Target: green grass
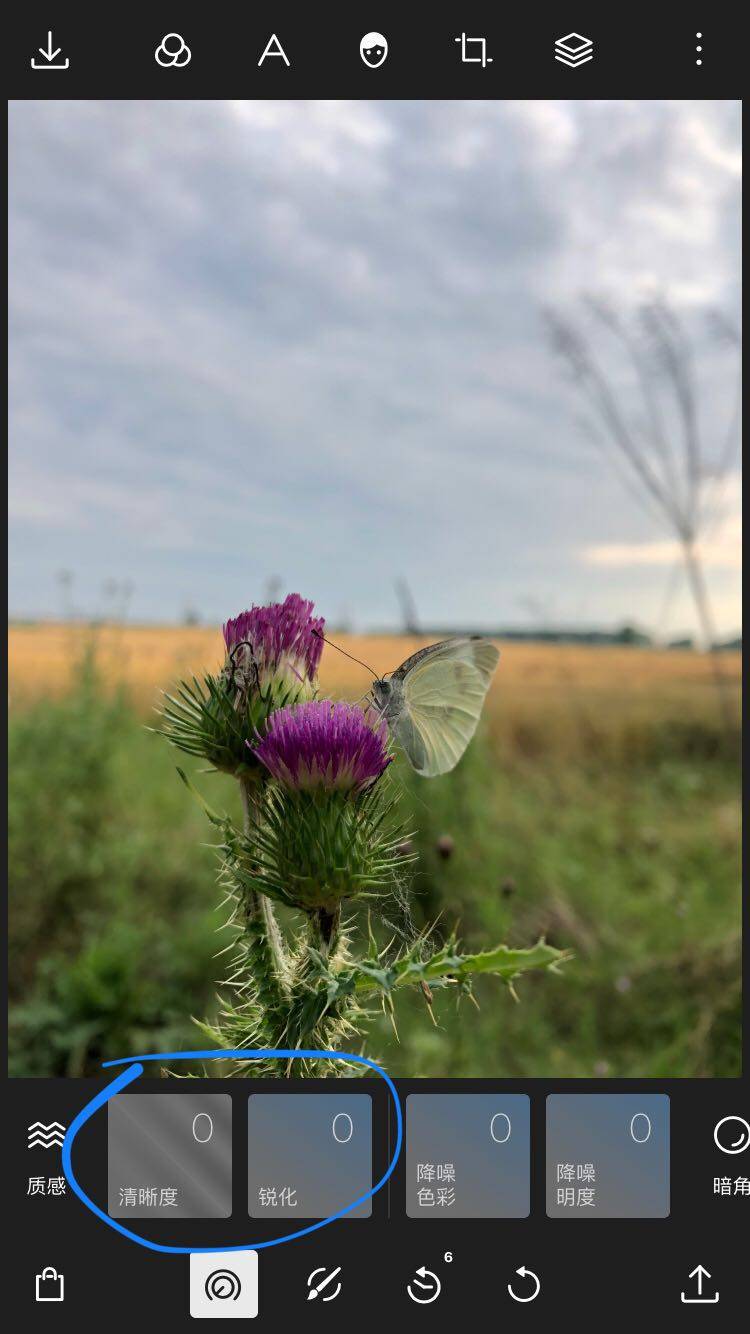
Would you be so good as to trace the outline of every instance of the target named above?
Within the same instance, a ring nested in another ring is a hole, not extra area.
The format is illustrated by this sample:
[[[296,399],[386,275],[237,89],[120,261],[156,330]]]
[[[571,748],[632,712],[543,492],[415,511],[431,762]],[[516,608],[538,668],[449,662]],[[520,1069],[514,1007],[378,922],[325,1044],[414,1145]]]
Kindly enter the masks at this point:
[[[399,999],[397,1041],[385,1017],[371,1027],[365,1050],[400,1076],[733,1076],[740,1071],[739,783],[735,752],[708,723],[696,729],[666,716],[609,734],[605,722],[573,759],[550,743],[493,750],[477,740],[454,775],[431,782],[417,781],[400,767],[406,809],[411,809],[420,859],[411,897],[414,926],[447,934],[456,922],[468,948],[531,944],[540,934],[576,955],[559,976],[530,976],[519,984],[519,1002],[492,978],[476,984],[478,1008],[443,993],[436,997],[434,1025],[420,992]],[[175,775],[176,754],[144,728],[124,697],[103,694],[90,668],[76,693],[58,702],[39,702],[11,719],[10,738],[10,1070],[17,1075],[93,1074],[101,1060],[133,1051],[194,1046],[200,1037],[189,1017],[211,1015],[223,961],[213,957],[222,944],[210,826]],[[213,805],[234,811],[236,796],[230,779],[199,774],[197,765],[190,771]]]

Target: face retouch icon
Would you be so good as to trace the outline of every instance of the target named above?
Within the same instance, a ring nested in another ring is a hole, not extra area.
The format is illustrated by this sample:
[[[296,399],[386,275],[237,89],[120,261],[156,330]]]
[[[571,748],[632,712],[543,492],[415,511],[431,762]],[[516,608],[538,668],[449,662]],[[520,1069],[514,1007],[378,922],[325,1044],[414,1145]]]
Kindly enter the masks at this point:
[[[388,52],[388,44],[386,38],[379,32],[369,32],[362,39],[360,43],[360,52],[362,60],[372,69],[378,68],[385,62]]]

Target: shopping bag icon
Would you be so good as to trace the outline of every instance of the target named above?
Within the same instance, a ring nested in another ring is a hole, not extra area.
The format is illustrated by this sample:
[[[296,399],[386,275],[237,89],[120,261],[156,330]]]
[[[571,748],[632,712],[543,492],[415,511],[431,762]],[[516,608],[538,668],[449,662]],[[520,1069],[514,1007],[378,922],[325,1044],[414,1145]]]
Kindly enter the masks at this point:
[[[64,1300],[64,1276],[60,1274],[52,1267],[45,1267],[41,1274],[36,1275],[36,1302],[51,1301],[59,1302]]]

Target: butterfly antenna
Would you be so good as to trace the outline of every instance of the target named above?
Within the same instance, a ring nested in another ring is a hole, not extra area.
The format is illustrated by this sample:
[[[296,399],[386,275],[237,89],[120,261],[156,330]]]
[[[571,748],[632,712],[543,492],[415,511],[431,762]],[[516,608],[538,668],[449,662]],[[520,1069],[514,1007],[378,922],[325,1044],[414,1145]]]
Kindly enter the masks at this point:
[[[380,679],[372,668],[368,664],[352,655],[329,639],[318,630],[313,629],[312,634],[326,643],[351,660],[364,667],[369,671],[375,680]]]

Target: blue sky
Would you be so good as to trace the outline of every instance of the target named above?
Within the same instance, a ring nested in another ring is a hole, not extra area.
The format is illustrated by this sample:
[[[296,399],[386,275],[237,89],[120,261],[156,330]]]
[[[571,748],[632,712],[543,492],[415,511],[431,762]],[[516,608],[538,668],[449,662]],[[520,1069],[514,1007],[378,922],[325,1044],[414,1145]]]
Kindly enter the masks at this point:
[[[48,103],[12,105],[10,176],[11,307],[10,604],[14,616],[60,612],[59,571],[73,572],[73,600],[84,613],[103,611],[108,581],[132,585],[131,617],[175,621],[189,607],[217,621],[264,597],[270,579],[313,598],[330,621],[345,618],[358,629],[399,624],[395,579],[407,578],[424,623],[482,627],[555,621],[611,626],[632,619],[670,636],[695,626],[669,532],[645,510],[583,427],[577,394],[550,350],[541,313],[546,305],[576,311],[583,293],[602,294],[625,314],[656,293],[667,297],[695,338],[707,453],[723,448],[737,384],[731,356],[707,334],[706,310],[738,311],[740,115],[730,103]],[[718,495],[704,556],[720,629],[731,633],[739,624],[739,478],[734,466]],[[631,391],[615,358],[611,369],[626,397]]]

